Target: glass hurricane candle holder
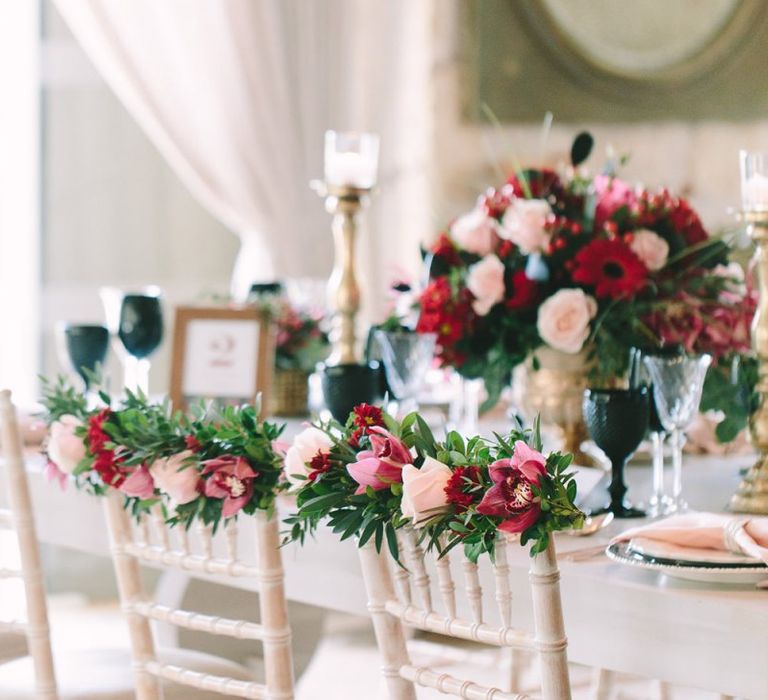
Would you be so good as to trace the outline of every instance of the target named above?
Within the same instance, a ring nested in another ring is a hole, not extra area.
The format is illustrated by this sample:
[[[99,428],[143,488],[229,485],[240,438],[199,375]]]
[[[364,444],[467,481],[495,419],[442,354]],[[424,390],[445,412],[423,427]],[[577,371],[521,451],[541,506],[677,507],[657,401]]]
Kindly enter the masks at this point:
[[[742,207],[744,212],[768,212],[768,152],[753,152],[742,150],[740,154]]]
[[[379,152],[379,136],[372,133],[340,132],[330,130],[325,133],[325,157],[324,161],[326,185],[341,187],[347,186],[363,189],[370,189],[376,184]]]

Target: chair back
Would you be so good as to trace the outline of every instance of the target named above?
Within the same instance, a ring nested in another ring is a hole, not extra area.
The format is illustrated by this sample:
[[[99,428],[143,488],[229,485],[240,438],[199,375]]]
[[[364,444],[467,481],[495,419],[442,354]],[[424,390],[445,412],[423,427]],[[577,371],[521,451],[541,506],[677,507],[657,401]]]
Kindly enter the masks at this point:
[[[26,619],[0,622],[0,631],[13,632],[23,632],[26,636],[29,653],[32,658],[35,676],[36,696],[42,700],[57,700],[58,696],[50,638],[47,605],[41,560],[26,472],[22,442],[15,408],[12,402],[10,390],[1,390],[0,395],[0,435],[3,459],[2,465],[3,477],[1,487],[5,492],[8,508],[0,508],[0,527],[12,530],[17,539],[21,565],[19,569],[0,569],[0,579],[22,579],[26,608]]]
[[[160,698],[160,679],[233,697],[273,700],[293,700],[293,668],[277,516],[268,517],[262,510],[252,516],[241,516],[239,523],[232,519],[221,525],[215,536],[210,527],[198,526],[187,530],[183,526],[171,527],[165,524],[159,507],[137,519],[123,509],[123,496],[112,490],[105,502],[115,568],[121,602],[128,619],[135,673],[138,700],[156,700]],[[266,682],[260,683],[206,674],[157,661],[149,620],[165,622],[186,629],[263,643]],[[251,577],[258,582],[260,622],[226,618],[173,608],[153,602],[144,591],[141,578],[140,563],[195,575],[226,585],[244,577]],[[253,531],[253,539],[238,536],[240,525]]]
[[[360,549],[362,569],[378,645],[383,659],[382,672],[386,680],[391,700],[416,700],[414,685],[427,687],[467,700],[519,700],[528,697],[510,688],[487,687],[428,668],[412,665],[406,648],[403,625],[454,638],[518,650],[532,650],[541,658],[542,700],[571,700],[566,651],[567,641],[565,636],[559,587],[559,575],[553,542],[545,551],[531,559],[529,576],[532,595],[534,632],[527,631],[512,625],[512,584],[507,556],[509,544],[503,539],[497,543],[494,562],[483,560],[479,565],[468,560],[458,546],[440,559],[436,552],[426,554],[413,528],[401,528],[397,533],[401,567],[385,552],[378,553],[370,542]],[[490,570],[487,577],[481,575],[480,569],[487,565]],[[493,585],[482,587],[481,580],[491,580]]]

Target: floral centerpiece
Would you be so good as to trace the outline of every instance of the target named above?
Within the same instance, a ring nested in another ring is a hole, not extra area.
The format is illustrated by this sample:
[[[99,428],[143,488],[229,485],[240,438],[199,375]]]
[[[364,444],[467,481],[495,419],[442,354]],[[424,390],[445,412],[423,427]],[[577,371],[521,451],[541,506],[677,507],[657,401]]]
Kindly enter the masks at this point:
[[[286,416],[299,416],[307,414],[308,390],[308,379],[318,363],[326,359],[330,350],[329,340],[323,326],[324,314],[294,306],[286,298],[264,298],[257,302],[273,319],[276,329],[276,343],[275,358],[276,370],[272,396],[272,408],[277,415]]]
[[[257,420],[258,408],[253,406],[227,407],[209,414],[201,405],[193,418],[180,412],[172,413],[168,403],[152,404],[143,396],[130,394],[118,408],[111,408],[110,397],[102,393],[103,407],[90,409],[84,396],[61,381],[44,386],[45,419],[49,427],[49,437],[45,449],[48,460],[48,474],[65,484],[71,478],[79,488],[101,496],[111,487],[126,496],[126,507],[136,514],[160,503],[169,522],[190,525],[196,518],[215,527],[222,520],[240,513],[252,514],[258,509],[272,511],[282,472],[282,459],[272,446],[282,430],[278,426]]]
[[[475,436],[467,440],[451,431],[444,441],[436,441],[423,419],[414,412],[397,422],[376,407],[364,404],[355,407],[345,426],[332,422],[308,427],[297,436],[285,456],[286,476],[296,494],[298,513],[285,521],[291,526],[286,539],[303,541],[324,519],[343,540],[355,536],[360,547],[372,540],[379,551],[386,544],[393,558],[398,559],[396,530],[407,525],[417,529],[428,549],[437,548],[442,554],[460,544],[473,562],[484,552],[493,556],[499,533],[521,533],[521,544],[531,543],[531,555],[544,551],[553,531],[582,526],[583,515],[575,505],[576,483],[569,469],[571,455],[542,454],[538,428],[526,431],[518,427],[505,436],[496,435],[494,441]]]
[[[512,370],[544,346],[569,355],[586,354],[593,382],[612,382],[627,371],[630,348],[652,349],[671,344],[683,345],[687,350],[713,353],[722,378],[729,377],[734,357],[749,351],[749,328],[757,298],[746,284],[741,267],[728,263],[729,247],[720,239],[710,236],[687,200],[664,189],[652,190],[630,184],[611,173],[590,177],[583,174],[577,157],[565,175],[546,169],[518,170],[500,187],[485,191],[472,210],[453,221],[430,248],[430,280],[418,298],[418,331],[438,334],[440,360],[470,378],[483,377],[489,396],[488,405],[495,403]],[[726,400],[722,391],[713,403]]]

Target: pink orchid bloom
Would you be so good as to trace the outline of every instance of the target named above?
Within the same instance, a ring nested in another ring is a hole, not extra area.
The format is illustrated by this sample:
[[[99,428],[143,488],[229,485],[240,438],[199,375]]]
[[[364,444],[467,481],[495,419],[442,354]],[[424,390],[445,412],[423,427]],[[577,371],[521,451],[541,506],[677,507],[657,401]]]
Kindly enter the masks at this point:
[[[539,486],[541,478],[546,474],[546,460],[543,455],[522,441],[516,441],[513,457],[496,461],[489,467],[489,474],[494,484],[486,493],[477,508],[480,514],[507,518],[499,526],[500,530],[512,533],[522,532],[534,524],[539,518],[541,511],[540,503],[533,493],[532,485]]]
[[[347,466],[348,474],[360,485],[354,494],[358,495],[364,493],[368,485],[375,490],[387,489],[393,483],[402,483],[402,464],[393,464],[376,457],[372,451],[363,451],[358,454],[358,461]]]
[[[407,446],[401,441],[384,428],[379,426],[371,427],[370,440],[374,455],[378,458],[393,464],[398,464],[402,465],[411,463],[413,459]]]
[[[405,464],[411,463],[412,457],[408,448],[397,438],[385,429],[379,426],[375,426],[370,429],[370,438],[372,450],[361,451],[358,455],[358,461],[347,466],[348,473],[360,485],[355,494],[363,494],[368,485],[376,491],[387,488],[393,483],[402,483],[402,469]]]
[[[153,497],[155,487],[153,478],[146,465],[142,464],[133,471],[122,483],[117,489],[129,497],[136,497],[142,499],[147,499]]]
[[[244,457],[226,456],[204,461],[202,475],[211,475],[205,482],[204,492],[207,497],[223,499],[222,515],[226,518],[234,515],[242,509],[251,499],[253,492],[253,480],[259,476],[259,472],[255,471]]]

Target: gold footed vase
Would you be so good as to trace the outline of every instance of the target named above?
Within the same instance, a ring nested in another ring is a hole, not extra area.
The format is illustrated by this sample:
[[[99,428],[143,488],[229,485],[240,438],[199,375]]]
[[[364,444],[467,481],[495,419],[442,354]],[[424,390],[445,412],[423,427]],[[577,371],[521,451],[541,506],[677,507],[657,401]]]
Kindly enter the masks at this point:
[[[541,417],[542,426],[559,428],[561,435],[563,452],[574,454],[574,463],[585,466],[596,466],[592,457],[582,451],[581,444],[589,438],[582,414],[583,394],[588,385],[589,364],[586,351],[576,354],[568,354],[546,347],[538,348],[523,364],[517,366],[513,372],[512,391],[514,406],[530,424],[538,413]],[[534,369],[534,356],[538,362],[538,369]]]

